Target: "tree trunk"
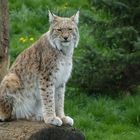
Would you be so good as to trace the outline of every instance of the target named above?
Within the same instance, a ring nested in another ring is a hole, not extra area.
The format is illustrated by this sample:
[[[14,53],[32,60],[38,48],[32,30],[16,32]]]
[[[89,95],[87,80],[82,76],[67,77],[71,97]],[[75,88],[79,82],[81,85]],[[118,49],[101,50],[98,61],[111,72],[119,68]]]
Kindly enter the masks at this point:
[[[45,123],[41,122],[34,121],[30,121],[18,120],[20,121],[16,121],[0,123],[0,140],[85,140],[85,139],[82,133],[78,130],[74,128],[66,126],[57,127],[50,125],[46,125]]]
[[[8,13],[7,0],[0,0],[0,83],[7,72],[9,65],[9,44],[8,37],[9,39],[8,35],[9,37],[8,32]]]

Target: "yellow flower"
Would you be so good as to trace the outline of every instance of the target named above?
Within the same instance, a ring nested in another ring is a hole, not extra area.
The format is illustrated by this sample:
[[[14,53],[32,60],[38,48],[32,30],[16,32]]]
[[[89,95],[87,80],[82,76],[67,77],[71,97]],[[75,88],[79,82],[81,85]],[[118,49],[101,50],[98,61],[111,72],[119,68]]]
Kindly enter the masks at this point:
[[[24,39],[24,37],[22,37],[18,40],[22,42]]]
[[[35,40],[33,39],[35,38],[31,37],[29,39],[31,42]]]
[[[28,40],[26,39],[24,39],[23,38],[22,43],[24,43]]]
[[[28,40],[26,38],[22,37],[18,40],[21,42],[24,43]]]

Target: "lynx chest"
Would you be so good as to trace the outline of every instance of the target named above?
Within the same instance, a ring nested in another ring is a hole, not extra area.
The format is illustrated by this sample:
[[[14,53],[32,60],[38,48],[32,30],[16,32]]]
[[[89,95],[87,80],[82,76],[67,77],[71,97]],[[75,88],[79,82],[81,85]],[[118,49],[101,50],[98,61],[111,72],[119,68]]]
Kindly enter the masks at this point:
[[[63,58],[62,60],[61,58],[59,62],[58,60],[57,69],[57,70],[55,74],[56,80],[56,84],[55,82],[56,87],[58,87],[63,84],[67,82],[71,74],[72,68],[72,59],[70,58]]]

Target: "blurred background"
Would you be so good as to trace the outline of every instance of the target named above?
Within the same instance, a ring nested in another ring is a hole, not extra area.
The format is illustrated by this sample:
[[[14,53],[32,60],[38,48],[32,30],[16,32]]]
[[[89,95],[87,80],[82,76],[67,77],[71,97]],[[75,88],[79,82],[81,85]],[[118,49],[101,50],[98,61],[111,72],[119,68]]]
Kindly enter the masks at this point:
[[[76,13],[77,10],[80,10],[80,22],[79,24],[80,40],[79,44],[74,53],[74,66],[71,78],[68,83],[67,88],[65,106],[66,113],[73,117],[75,121],[75,127],[78,127],[85,135],[87,140],[120,140],[118,139],[127,140],[138,140],[140,137],[140,94],[139,96],[140,88],[140,0],[84,0],[80,1],[72,0],[67,1],[63,0],[9,0],[10,26],[10,45],[11,65],[20,52],[27,48],[40,37],[43,33],[47,32],[49,28],[48,15],[48,10],[50,10],[57,15],[69,17]]]

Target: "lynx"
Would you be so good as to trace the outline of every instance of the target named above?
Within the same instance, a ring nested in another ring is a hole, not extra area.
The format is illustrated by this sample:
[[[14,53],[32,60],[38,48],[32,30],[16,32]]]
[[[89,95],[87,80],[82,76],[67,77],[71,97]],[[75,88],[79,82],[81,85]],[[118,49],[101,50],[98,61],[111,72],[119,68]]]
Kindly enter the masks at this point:
[[[72,59],[74,48],[77,47],[79,39],[79,34],[77,25],[79,20],[79,10],[76,14],[69,18],[57,16],[49,11],[49,18],[50,26],[49,31],[44,34],[30,47],[22,52],[17,58],[11,67],[7,75],[5,76],[0,85],[0,120],[5,121],[11,119],[23,119],[45,121],[45,123],[60,126],[63,124],[67,124],[72,126],[74,122],[72,118],[68,116],[65,116],[64,109],[64,97],[65,87],[68,80],[71,74],[72,66]]]

